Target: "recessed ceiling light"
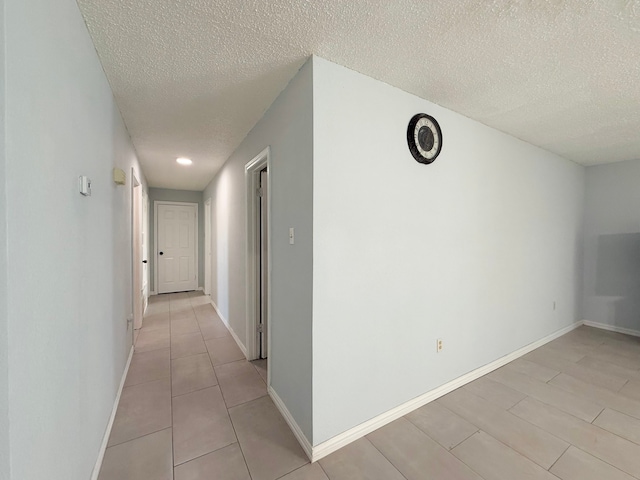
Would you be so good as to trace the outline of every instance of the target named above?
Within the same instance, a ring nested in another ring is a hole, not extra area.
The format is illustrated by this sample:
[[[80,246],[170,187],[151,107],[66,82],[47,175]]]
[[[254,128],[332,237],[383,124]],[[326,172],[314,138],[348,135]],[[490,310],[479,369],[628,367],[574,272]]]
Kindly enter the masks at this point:
[[[181,164],[182,165],[190,165],[193,163],[191,159],[182,157],[176,159],[177,163]]]

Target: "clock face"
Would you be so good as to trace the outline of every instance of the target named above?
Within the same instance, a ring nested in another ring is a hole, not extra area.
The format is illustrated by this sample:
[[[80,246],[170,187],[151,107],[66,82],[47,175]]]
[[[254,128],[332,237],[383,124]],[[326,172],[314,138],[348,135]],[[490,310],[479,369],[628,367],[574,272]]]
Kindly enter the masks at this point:
[[[432,163],[440,153],[442,146],[442,135],[441,130],[436,120],[430,116],[422,113],[414,116],[409,123],[407,134],[407,139],[411,153],[416,160],[421,163],[428,164]]]

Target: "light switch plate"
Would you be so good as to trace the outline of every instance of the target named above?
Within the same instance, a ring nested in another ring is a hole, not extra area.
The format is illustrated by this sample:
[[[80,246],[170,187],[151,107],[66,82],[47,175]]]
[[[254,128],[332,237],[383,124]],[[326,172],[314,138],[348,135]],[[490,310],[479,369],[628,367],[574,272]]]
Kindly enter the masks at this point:
[[[79,190],[82,195],[87,196],[91,196],[91,181],[88,177],[84,176],[80,176],[79,179]]]

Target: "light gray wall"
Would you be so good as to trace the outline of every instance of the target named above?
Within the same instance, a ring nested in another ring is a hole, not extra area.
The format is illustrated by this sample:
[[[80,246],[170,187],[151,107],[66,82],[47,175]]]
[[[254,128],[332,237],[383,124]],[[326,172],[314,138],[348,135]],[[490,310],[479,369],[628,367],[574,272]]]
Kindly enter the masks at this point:
[[[313,262],[313,445],[317,444],[462,375],[579,320],[581,302],[584,168],[429,102],[327,61],[314,59]],[[433,165],[420,165],[410,155],[405,136],[410,117],[422,111],[437,118],[443,130],[443,152]],[[436,353],[437,338],[444,341],[444,351]]]
[[[640,331],[640,220],[640,160],[587,167],[586,172],[584,300],[584,319],[596,322]]]
[[[11,464],[13,480],[33,480],[47,478],[85,480],[91,476],[130,349],[132,334],[125,321],[132,311],[131,284],[131,166],[137,170],[139,178],[144,182],[134,151],[75,0],[6,0],[6,150],[7,249],[7,295]],[[78,194],[78,176],[86,175],[94,181],[91,198]],[[111,170],[116,166],[127,172],[127,186],[115,186]]]
[[[155,277],[154,279],[156,254],[155,253],[155,230],[154,201],[165,201],[197,203],[198,205],[198,287],[204,287],[204,216],[203,193],[204,192],[155,188],[149,188],[149,200],[150,204],[149,221],[149,248],[150,280],[151,290],[155,292]]]
[[[311,440],[311,313],[312,269],[312,66],[309,61],[298,73],[244,140],[205,190],[203,199],[212,198],[212,238],[212,298],[235,333],[246,345],[246,273],[245,269],[246,219],[245,165],[267,147],[271,146],[271,230],[270,237],[272,253],[270,330],[272,343],[270,353],[272,387],[284,402],[306,436]],[[296,245],[289,245],[288,232],[290,227],[296,228]]]
[[[5,44],[4,0],[0,0],[0,480],[8,480],[10,475],[10,444],[9,440],[8,377],[7,304],[7,229],[6,221],[7,215],[6,182],[5,166],[6,162],[5,153],[6,149],[5,138]]]

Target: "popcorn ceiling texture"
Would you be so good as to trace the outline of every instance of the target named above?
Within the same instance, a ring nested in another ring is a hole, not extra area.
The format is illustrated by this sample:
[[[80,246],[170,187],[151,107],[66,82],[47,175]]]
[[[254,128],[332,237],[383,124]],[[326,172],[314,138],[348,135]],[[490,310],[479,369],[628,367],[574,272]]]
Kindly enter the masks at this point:
[[[640,0],[376,0],[344,1],[263,0],[77,0],[80,6],[151,187],[202,190],[310,55],[315,54],[385,82],[585,165],[640,158]],[[191,156],[195,165],[186,168],[175,165],[175,156]]]

